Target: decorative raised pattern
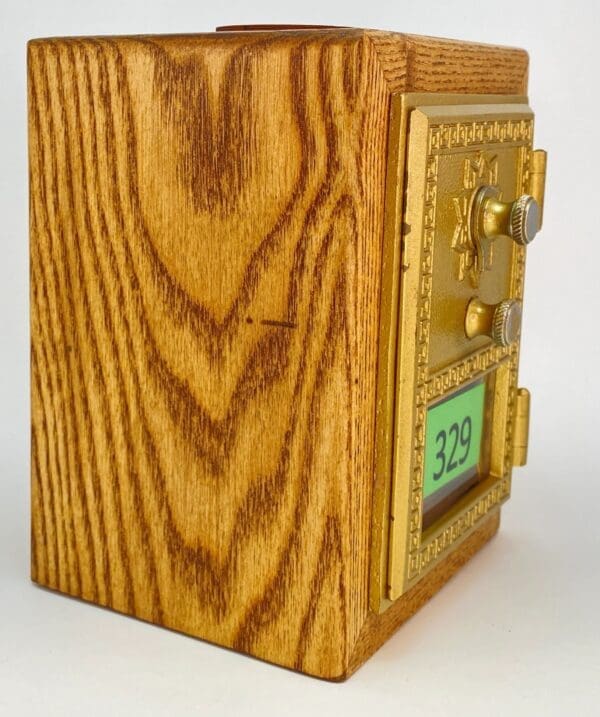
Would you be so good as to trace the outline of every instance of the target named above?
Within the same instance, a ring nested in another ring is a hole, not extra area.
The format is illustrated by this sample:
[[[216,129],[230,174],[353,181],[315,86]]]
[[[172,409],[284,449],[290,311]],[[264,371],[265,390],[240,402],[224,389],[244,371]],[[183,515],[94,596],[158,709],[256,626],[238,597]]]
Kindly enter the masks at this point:
[[[424,460],[425,425],[427,409],[427,383],[432,284],[433,252],[434,245],[438,166],[438,154],[434,153],[428,156],[426,168],[426,183],[424,203],[424,214],[423,237],[416,347],[417,357],[417,367],[415,441],[413,468],[409,499],[409,529],[410,533],[409,550],[410,556],[419,549],[422,517],[422,495]]]
[[[445,551],[459,538],[469,530],[491,510],[500,504],[510,493],[510,481],[506,476],[498,481],[464,512],[457,516],[455,520],[422,547],[418,553],[410,554],[410,564],[413,575],[417,575],[426,569],[433,560],[437,558]]]
[[[432,401],[469,380],[486,371],[491,367],[498,364],[507,359],[509,352],[508,348],[495,345],[491,345],[469,356],[465,360],[455,363],[446,369],[435,374],[427,380],[427,402]]]
[[[480,277],[483,272],[492,268],[493,258],[493,246],[491,242],[482,243],[474,239],[471,229],[471,218],[476,192],[483,186],[496,186],[498,179],[498,160],[497,153],[493,154],[488,151],[480,150],[475,157],[467,157],[463,163],[463,188],[453,199],[457,222],[452,241],[452,248],[459,254],[459,261],[458,280],[463,281],[468,275],[473,286],[478,287]]]
[[[510,119],[508,120],[485,120],[470,122],[432,124],[430,128],[429,145],[429,154],[449,149],[465,148],[480,145],[501,144],[510,143],[517,144],[528,143],[532,142],[533,126],[531,119]]]

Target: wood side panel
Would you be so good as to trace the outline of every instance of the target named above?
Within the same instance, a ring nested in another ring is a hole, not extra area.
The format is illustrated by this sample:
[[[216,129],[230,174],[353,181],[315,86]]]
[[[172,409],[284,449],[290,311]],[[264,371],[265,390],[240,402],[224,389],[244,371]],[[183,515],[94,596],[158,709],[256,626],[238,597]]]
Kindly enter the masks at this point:
[[[375,384],[383,184],[386,132],[386,88],[371,49],[359,32],[295,39],[282,36],[48,40],[31,43],[29,53],[31,212],[32,400],[32,576],[43,585],[295,668],[332,678],[342,674],[366,613]]]

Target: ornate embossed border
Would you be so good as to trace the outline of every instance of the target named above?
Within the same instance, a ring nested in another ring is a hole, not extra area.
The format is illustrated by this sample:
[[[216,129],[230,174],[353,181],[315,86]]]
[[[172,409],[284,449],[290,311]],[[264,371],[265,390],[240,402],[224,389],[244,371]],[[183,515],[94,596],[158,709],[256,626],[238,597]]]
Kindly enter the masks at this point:
[[[513,398],[516,387],[518,363],[518,345],[509,349],[489,346],[433,375],[429,375],[428,357],[433,278],[432,274],[434,246],[439,155],[467,148],[502,144],[521,145],[519,180],[523,192],[527,188],[529,156],[533,134],[533,122],[531,118],[448,122],[429,125],[422,221],[422,247],[418,288],[416,340],[416,374],[412,466],[408,496],[408,533],[404,583],[405,589],[411,586],[482,519],[501,504],[510,495],[513,419]],[[505,378],[500,389],[504,395],[504,436],[501,474],[486,480],[468,503],[457,512],[453,512],[424,539],[422,532],[422,489],[423,485],[425,425],[428,403],[497,366],[503,366]],[[525,257],[525,249],[515,246],[511,282],[513,296],[522,300]]]

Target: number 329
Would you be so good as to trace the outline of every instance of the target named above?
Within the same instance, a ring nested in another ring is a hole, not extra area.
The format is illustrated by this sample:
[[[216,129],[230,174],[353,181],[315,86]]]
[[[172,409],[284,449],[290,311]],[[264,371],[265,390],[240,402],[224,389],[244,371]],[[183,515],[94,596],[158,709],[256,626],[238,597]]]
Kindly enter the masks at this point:
[[[447,433],[445,429],[440,430],[436,437],[436,448],[439,449],[435,456],[438,461],[437,468],[434,472],[432,480],[437,481],[442,477],[444,473],[451,473],[454,469],[463,464],[467,459],[470,450],[472,430],[472,422],[470,416],[466,416],[460,425],[456,422],[451,424]],[[463,453],[458,458],[456,455],[459,443]]]

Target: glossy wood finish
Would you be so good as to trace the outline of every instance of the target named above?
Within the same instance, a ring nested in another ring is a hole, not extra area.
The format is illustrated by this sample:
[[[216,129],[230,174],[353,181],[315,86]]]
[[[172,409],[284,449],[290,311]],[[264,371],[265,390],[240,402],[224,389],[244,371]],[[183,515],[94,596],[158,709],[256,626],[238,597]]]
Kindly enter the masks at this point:
[[[194,36],[46,39],[29,44],[29,131],[31,196],[32,576],[39,584],[329,680],[345,678],[398,626],[400,619],[368,613],[371,504],[375,462],[376,378],[389,96],[394,91],[523,93],[528,63],[524,52],[375,32],[331,30],[232,32]],[[463,558],[458,557],[397,610],[404,620],[454,571]],[[465,549],[464,559],[494,531],[483,526]]]

